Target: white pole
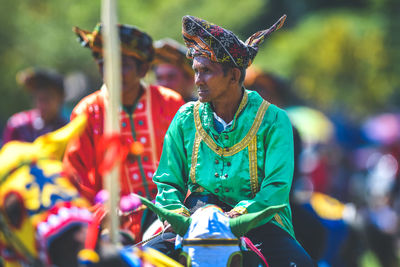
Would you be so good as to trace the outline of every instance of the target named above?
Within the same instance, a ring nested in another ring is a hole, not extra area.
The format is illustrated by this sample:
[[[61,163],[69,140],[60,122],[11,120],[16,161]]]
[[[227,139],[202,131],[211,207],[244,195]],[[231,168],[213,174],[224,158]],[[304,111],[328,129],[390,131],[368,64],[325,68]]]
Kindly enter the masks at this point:
[[[102,26],[103,47],[104,67],[104,81],[108,90],[108,99],[106,108],[105,121],[105,135],[120,133],[120,116],[121,94],[121,58],[119,32],[117,25],[117,0],[102,0],[101,18]],[[104,176],[103,181],[105,188],[109,193],[109,198],[108,202],[110,235],[112,243],[116,245],[119,244],[119,236],[118,231],[120,226],[117,210],[119,203],[119,193],[120,189],[119,176],[119,164],[117,164],[109,173]]]

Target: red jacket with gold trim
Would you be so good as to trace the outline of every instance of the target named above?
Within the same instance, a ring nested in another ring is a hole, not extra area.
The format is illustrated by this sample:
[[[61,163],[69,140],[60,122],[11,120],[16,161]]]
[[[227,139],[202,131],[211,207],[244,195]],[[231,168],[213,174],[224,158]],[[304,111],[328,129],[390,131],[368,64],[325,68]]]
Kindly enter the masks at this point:
[[[125,195],[133,192],[146,197],[145,183],[152,199],[154,199],[157,193],[157,189],[152,180],[153,175],[157,167],[161,154],[164,137],[170,123],[179,108],[184,102],[179,94],[169,89],[160,86],[150,85],[145,87],[144,92],[138,100],[132,114],[122,108],[120,113],[121,133],[129,142],[138,141],[142,143],[144,147],[144,152],[140,157],[140,161],[127,158],[121,165],[122,170],[121,185],[121,195]],[[72,172],[75,180],[82,194],[92,201],[97,192],[103,188],[101,175],[97,172],[98,166],[98,162],[96,162],[96,148],[103,133],[104,129],[104,104],[106,97],[106,89],[103,85],[102,89],[95,92],[81,100],[72,112],[71,119],[82,113],[88,114],[88,124],[84,132],[77,141],[73,143],[68,147],[64,157],[64,167],[68,172]]]

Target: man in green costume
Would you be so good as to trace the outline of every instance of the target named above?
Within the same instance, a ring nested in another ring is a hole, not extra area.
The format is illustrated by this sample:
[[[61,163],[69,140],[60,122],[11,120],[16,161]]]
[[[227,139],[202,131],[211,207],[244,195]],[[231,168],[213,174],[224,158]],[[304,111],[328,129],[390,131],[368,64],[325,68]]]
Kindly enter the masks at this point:
[[[285,15],[269,29],[255,33],[246,42],[242,42],[231,32],[216,25],[192,16],[183,16],[183,37],[188,50],[187,56],[193,59],[193,67],[195,74],[195,84],[198,89],[199,101],[186,103],[176,114],[165,137],[160,163],[153,179],[158,189],[156,204],[171,211],[189,216],[199,204],[218,204],[230,218],[234,218],[246,213],[254,213],[269,207],[284,205],[271,219],[262,221],[246,235],[256,244],[271,266],[313,266],[311,259],[294,238],[289,201],[289,193],[292,181],[294,161],[292,127],[286,112],[262,99],[257,92],[247,90],[242,86],[247,68],[251,63],[265,37],[282,26],[286,17]],[[166,253],[173,246],[156,239],[147,244]]]

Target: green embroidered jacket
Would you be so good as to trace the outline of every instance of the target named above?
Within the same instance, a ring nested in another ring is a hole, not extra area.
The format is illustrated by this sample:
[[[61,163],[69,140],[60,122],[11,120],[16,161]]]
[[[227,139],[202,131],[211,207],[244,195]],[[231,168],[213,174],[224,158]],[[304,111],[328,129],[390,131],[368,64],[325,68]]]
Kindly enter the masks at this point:
[[[294,236],[289,205],[289,193],[292,181],[294,161],[292,126],[286,112],[262,99],[256,92],[245,90],[238,109],[230,126],[219,134],[214,128],[213,113],[210,103],[190,102],[181,107],[173,119],[164,139],[163,150],[159,165],[153,179],[157,186],[158,192],[156,204],[176,212],[189,213],[183,203],[188,191],[198,194],[214,194],[223,202],[232,206],[238,213],[256,212],[270,206],[288,204],[285,208],[274,216],[272,223],[276,224]],[[263,221],[260,225],[267,222]]]

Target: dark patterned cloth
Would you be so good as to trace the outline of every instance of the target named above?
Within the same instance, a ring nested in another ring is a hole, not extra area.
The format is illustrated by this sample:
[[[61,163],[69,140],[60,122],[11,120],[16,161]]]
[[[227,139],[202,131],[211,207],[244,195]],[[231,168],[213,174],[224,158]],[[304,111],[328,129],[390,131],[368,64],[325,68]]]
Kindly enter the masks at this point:
[[[118,25],[121,46],[121,50],[122,54],[129,56],[133,56],[141,61],[147,62],[151,62],[154,57],[154,49],[152,39],[149,35],[132,26],[124,24]],[[77,35],[82,46],[90,48],[96,58],[102,58],[102,40],[101,29],[102,27],[100,23],[98,23],[92,32],[86,31],[74,26],[73,30]]]
[[[246,68],[250,66],[258,51],[258,47],[264,40],[266,36],[282,27],[286,18],[285,14],[273,25],[268,29],[256,32],[246,40],[246,42],[241,41],[235,34],[228,30],[199,18],[187,15],[183,17],[182,24],[182,32],[185,43],[188,48],[187,58],[192,58],[199,55],[208,57],[211,61],[222,63],[227,63],[239,68]]]
[[[178,67],[184,71],[188,77],[192,77],[194,73],[192,67],[192,62],[186,57],[187,49],[185,46],[180,44],[174,40],[168,38],[164,38],[166,39],[159,40],[154,43],[155,51],[155,58],[153,62],[154,65],[165,63],[174,65]]]

